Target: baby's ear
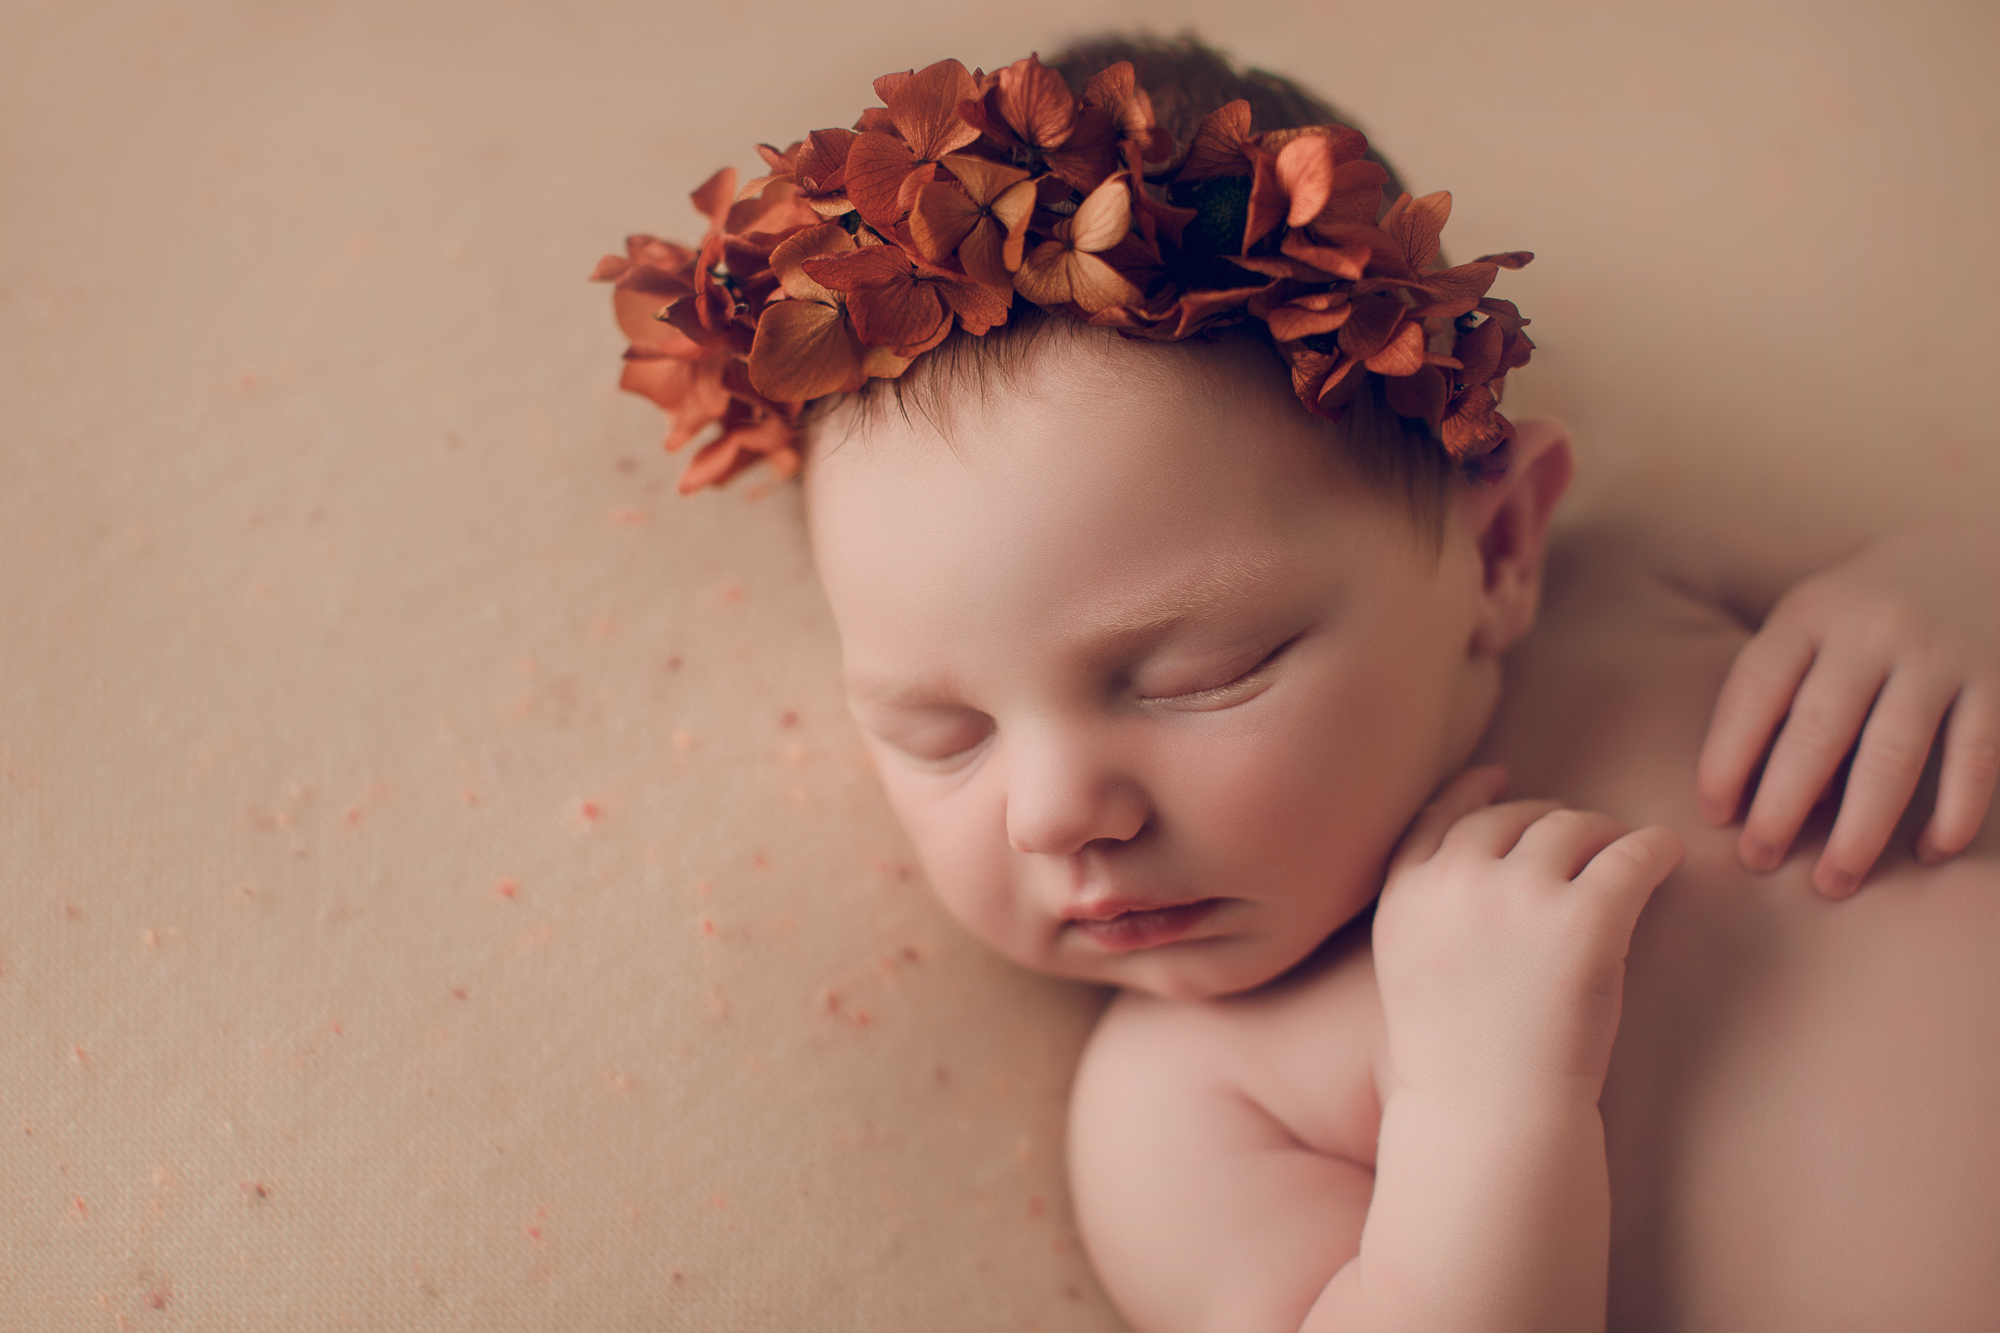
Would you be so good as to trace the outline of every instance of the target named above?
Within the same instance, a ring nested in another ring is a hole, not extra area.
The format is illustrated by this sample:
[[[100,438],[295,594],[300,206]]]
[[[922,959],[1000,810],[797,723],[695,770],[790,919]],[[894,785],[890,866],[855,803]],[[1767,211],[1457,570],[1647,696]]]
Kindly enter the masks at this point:
[[[1506,470],[1499,478],[1464,484],[1457,497],[1454,520],[1471,541],[1480,563],[1479,613],[1470,649],[1477,655],[1498,655],[1517,641],[1533,624],[1538,604],[1549,525],[1554,508],[1570,484],[1575,466],[1567,429],[1556,421],[1536,420],[1519,426]]]

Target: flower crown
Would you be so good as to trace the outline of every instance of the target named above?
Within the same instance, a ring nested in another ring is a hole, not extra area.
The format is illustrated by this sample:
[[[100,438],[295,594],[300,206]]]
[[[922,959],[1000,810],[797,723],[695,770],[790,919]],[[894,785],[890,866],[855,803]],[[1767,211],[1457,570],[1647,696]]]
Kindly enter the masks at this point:
[[[883,105],[864,110],[853,129],[819,129],[784,151],[758,146],[769,172],[738,189],[734,168],[718,170],[691,197],[710,225],[698,249],[639,234],[598,264],[592,280],[613,281],[616,318],[631,341],[620,386],[654,400],[674,418],[665,446],[672,451],[719,425],[679,481],[682,494],[720,483],[763,459],[783,478],[798,472],[797,430],[805,403],[901,373],[958,327],[979,336],[1006,322],[1015,297],[1134,338],[1171,341],[1251,318],[1264,321],[1306,408],[1335,420],[1371,375],[1394,413],[1423,421],[1451,459],[1470,464],[1506,444],[1514,428],[1496,408],[1504,374],[1528,361],[1532,346],[1515,305],[1485,296],[1500,268],[1521,268],[1533,255],[1517,250],[1434,271],[1451,196],[1441,192],[1380,207],[1387,171],[1368,159],[1364,135],[1336,124],[1252,133],[1249,103],[1237,100],[1207,115],[1180,157],[1126,61],[1092,76],[1080,97],[1034,55],[988,75],[951,60],[874,80]]]

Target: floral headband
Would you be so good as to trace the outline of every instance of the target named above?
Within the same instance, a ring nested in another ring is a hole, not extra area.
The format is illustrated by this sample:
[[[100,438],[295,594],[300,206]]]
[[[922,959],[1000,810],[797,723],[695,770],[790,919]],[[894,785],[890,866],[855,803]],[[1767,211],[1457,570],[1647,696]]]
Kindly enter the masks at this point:
[[[1513,303],[1485,297],[1500,268],[1521,268],[1533,255],[1517,250],[1433,271],[1451,199],[1444,191],[1380,208],[1386,176],[1358,132],[1337,124],[1251,133],[1249,103],[1237,100],[1208,115],[1180,157],[1126,61],[1092,76],[1080,98],[1034,55],[989,75],[950,60],[875,80],[883,106],[866,109],[852,129],[819,129],[783,152],[758,146],[770,172],[737,189],[734,168],[720,170],[691,195],[710,227],[696,250],[641,234],[627,238],[628,255],[602,258],[592,280],[612,281],[616,317],[631,342],[620,387],[652,399],[673,416],[669,451],[720,425],[680,478],[682,494],[721,483],[762,459],[784,478],[798,472],[797,430],[805,403],[900,374],[958,327],[976,336],[1005,323],[1015,298],[1141,339],[1172,341],[1251,318],[1264,321],[1307,409],[1336,420],[1370,375],[1380,377],[1391,410],[1424,422],[1452,459],[1469,464],[1505,445],[1514,428],[1496,408],[1504,374],[1528,361],[1533,346]]]

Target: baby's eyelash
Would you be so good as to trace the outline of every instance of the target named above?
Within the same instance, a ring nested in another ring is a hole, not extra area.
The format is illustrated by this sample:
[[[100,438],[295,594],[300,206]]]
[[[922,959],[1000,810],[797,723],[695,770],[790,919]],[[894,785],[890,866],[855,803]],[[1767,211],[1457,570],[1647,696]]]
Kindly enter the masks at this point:
[[[1251,686],[1257,684],[1262,673],[1297,641],[1296,637],[1282,643],[1246,671],[1228,681],[1218,685],[1173,695],[1141,696],[1143,701],[1198,705],[1209,702],[1221,702]]]

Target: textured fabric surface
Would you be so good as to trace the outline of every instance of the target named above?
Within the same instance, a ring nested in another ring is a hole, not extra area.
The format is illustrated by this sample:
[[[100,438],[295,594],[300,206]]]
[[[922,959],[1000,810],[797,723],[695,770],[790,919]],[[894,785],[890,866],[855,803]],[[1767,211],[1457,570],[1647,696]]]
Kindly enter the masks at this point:
[[[684,194],[715,168],[859,111],[873,75],[951,55],[986,66],[1139,17],[1168,32],[1190,22],[1239,55],[1321,86],[1390,152],[1416,190],[1455,190],[1452,254],[1533,247],[1538,263],[1503,282],[1542,345],[1509,410],[1565,414],[1584,448],[1579,514],[1676,505],[1761,514],[1864,494],[1885,514],[1993,511],[2000,473],[1982,389],[1996,361],[1996,15],[1986,4],[1543,5],[1019,2],[999,16],[946,6],[795,4],[9,3],[0,14],[0,1329],[1116,1329],[1066,1212],[1060,1127],[1069,1068],[1102,998],[986,959],[927,899],[842,711],[835,638],[808,566],[796,494],[757,483],[683,502],[653,408],[620,394],[608,294],[582,279],[628,229],[698,237]]]

